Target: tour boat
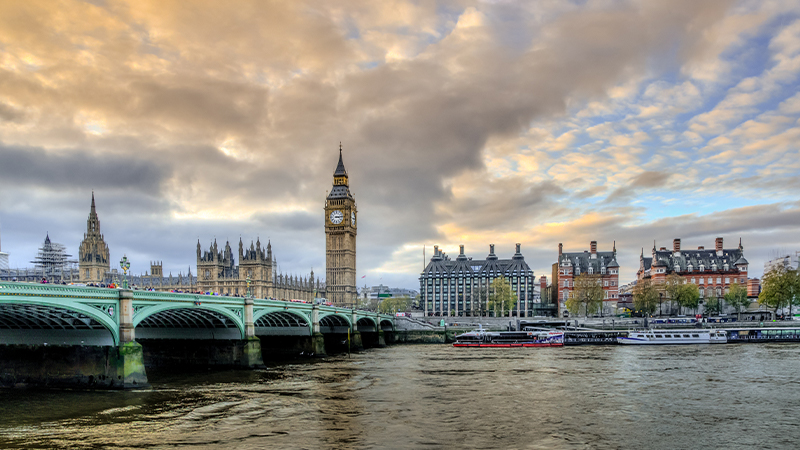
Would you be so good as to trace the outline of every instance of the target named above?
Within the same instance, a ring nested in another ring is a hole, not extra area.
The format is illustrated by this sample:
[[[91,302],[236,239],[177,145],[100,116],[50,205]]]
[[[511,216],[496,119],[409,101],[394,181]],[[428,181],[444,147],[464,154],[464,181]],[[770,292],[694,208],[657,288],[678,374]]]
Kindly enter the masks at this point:
[[[530,331],[508,332],[488,332],[481,329],[461,334],[456,336],[456,342],[452,345],[455,347],[546,347],[563,346],[564,340],[564,333],[560,331]]]
[[[665,329],[657,330],[652,329],[648,330],[643,330],[629,331],[626,337],[617,337],[617,343],[622,344],[642,345],[675,344],[706,344],[727,343],[727,335],[724,330],[686,329]]]

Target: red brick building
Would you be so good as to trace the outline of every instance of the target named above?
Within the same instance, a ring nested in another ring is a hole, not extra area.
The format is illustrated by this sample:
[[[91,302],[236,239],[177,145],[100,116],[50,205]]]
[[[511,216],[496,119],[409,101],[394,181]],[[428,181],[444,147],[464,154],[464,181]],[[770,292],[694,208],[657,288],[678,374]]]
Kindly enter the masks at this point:
[[[731,284],[736,283],[747,286],[748,280],[747,275],[748,263],[743,254],[743,249],[740,238],[738,249],[723,249],[723,238],[719,237],[715,241],[715,248],[707,250],[701,246],[694,250],[685,250],[681,248],[681,239],[673,239],[673,249],[668,251],[665,246],[656,251],[655,242],[651,257],[645,258],[642,252],[640,256],[640,267],[637,273],[638,281],[649,279],[655,283],[663,283],[668,275],[675,273],[683,277],[686,282],[695,284],[699,287],[701,299],[716,297],[720,298],[728,291]]]
[[[604,310],[614,310],[619,293],[619,265],[616,260],[616,249],[614,244],[611,251],[597,252],[597,241],[591,241],[589,250],[581,252],[563,252],[563,245],[559,242],[557,269],[554,273],[553,285],[557,291],[558,299],[558,313],[560,317],[564,315],[565,301],[573,295],[575,277],[584,274],[597,275],[602,283],[604,292]]]

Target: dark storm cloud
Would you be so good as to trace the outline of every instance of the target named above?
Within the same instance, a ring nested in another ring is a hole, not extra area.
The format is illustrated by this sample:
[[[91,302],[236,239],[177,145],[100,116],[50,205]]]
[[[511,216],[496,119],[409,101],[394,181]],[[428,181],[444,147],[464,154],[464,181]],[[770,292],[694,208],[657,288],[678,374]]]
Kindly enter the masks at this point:
[[[93,188],[128,189],[151,194],[157,194],[166,175],[162,168],[152,162],[140,160],[133,156],[107,155],[101,154],[93,155],[86,152],[69,150],[49,151],[42,148],[7,146],[0,145],[0,182],[8,186],[47,187],[53,189],[78,189],[89,190]]]
[[[646,171],[635,176],[625,185],[612,191],[606,198],[604,203],[614,203],[623,204],[628,202],[642,192],[651,189],[660,188],[666,186],[672,174],[666,172],[656,171]]]
[[[10,23],[6,13],[0,34],[3,44],[24,43],[39,72],[0,70],[0,93],[15,105],[30,105],[16,113],[0,112],[38,131],[27,134],[13,128],[17,142],[36,142],[35,146],[2,148],[0,174],[4,186],[31,186],[57,193],[60,189],[120,187],[146,194],[131,197],[128,212],[117,211],[125,199],[108,192],[101,217],[113,249],[175,262],[177,269],[193,261],[197,236],[205,248],[214,235],[237,242],[268,234],[284,267],[325,267],[321,209],[336,161],[338,142],[344,140],[345,160],[359,207],[359,271],[372,270],[407,244],[445,238],[438,226],[451,221],[479,230],[518,231],[541,220],[543,212],[562,211],[566,190],[556,183],[511,178],[495,181],[485,166],[487,141],[515,137],[534,120],[564,113],[569,102],[602,98],[609,88],[634,77],[674,69],[708,46],[703,34],[723,16],[729,2],[665,1],[562,8],[570,11],[549,13],[539,22],[525,4],[450,3],[439,8],[489,17],[471,26],[435,23],[424,39],[405,45],[409,33],[386,32],[418,25],[400,23],[393,5],[365,4],[346,6],[312,2],[241,2],[234,7],[214,1],[188,8],[181,2],[140,2],[95,8],[82,4],[64,11],[31,2],[15,6],[36,20],[23,24]],[[478,196],[458,197],[450,182],[466,173],[485,185]],[[352,40],[340,24],[363,14],[370,18]],[[107,128],[100,137],[86,135],[84,123],[96,117]],[[400,49],[415,48],[396,60],[387,57],[396,37]],[[57,208],[41,213],[40,224],[61,213]],[[630,189],[652,188],[644,179],[631,181]],[[363,45],[362,38],[382,33],[387,36]],[[280,213],[282,204],[308,211]],[[75,147],[78,141],[86,150],[49,150]],[[79,229],[86,213],[81,199]],[[169,214],[187,214],[191,219],[177,219]]]

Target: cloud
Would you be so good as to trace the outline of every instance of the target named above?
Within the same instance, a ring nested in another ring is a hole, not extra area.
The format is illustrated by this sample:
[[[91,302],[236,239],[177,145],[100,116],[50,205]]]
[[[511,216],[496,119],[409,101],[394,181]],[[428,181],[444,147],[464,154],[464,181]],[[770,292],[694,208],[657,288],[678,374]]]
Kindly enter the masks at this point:
[[[358,272],[414,287],[420,247],[435,241],[450,248],[460,241],[483,250],[491,241],[509,250],[520,241],[530,261],[547,260],[559,239],[582,245],[601,226],[606,241],[613,241],[612,232],[647,241],[652,238],[638,225],[677,215],[689,226],[708,226],[692,216],[701,206],[731,201],[730,188],[746,199],[777,195],[786,202],[796,173],[796,105],[797,21],[778,26],[775,17],[791,17],[779,4],[751,7],[724,1],[657,1],[638,3],[526,3],[447,1],[436,5],[403,1],[322,3],[243,0],[231,3],[158,1],[104,3],[8,2],[0,5],[0,114],[3,241],[25,262],[49,229],[71,249],[80,241],[91,188],[96,190],[103,227],[112,252],[133,255],[137,268],[157,258],[175,272],[193,264],[196,241],[269,238],[284,272],[324,274],[323,206],[341,141],[359,211]],[[687,194],[685,186],[694,186],[690,201],[676,202]],[[740,54],[748,57],[746,66],[735,61]],[[727,202],[721,211],[741,211]]]

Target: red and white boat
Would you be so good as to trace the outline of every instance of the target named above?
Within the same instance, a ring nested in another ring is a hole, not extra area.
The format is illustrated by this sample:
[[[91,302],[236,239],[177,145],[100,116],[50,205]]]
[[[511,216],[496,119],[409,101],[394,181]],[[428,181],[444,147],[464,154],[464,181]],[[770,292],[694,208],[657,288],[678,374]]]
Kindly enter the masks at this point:
[[[564,345],[564,335],[563,331],[552,330],[495,332],[488,332],[481,329],[461,334],[456,336],[456,341],[452,346],[457,347],[555,347]]]

